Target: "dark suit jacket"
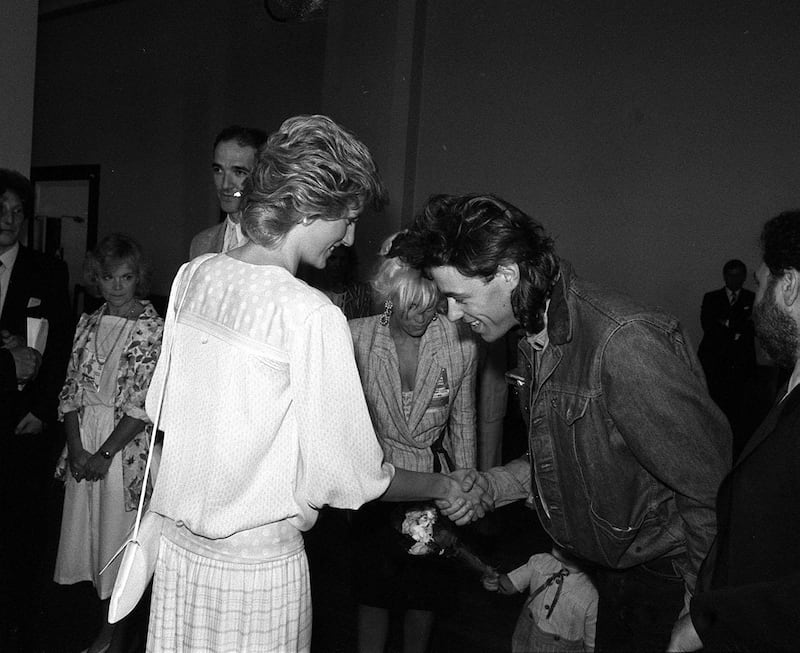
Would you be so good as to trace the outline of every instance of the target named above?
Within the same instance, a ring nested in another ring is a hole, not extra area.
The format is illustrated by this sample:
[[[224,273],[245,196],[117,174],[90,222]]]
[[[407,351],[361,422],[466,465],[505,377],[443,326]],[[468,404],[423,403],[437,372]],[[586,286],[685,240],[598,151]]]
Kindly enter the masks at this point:
[[[0,319],[0,328],[25,338],[28,317],[42,317],[48,320],[49,332],[41,367],[37,378],[14,395],[14,408],[17,420],[29,412],[49,424],[56,420],[57,398],[64,381],[66,366],[72,344],[73,320],[68,291],[68,273],[65,263],[51,256],[21,246],[10,277],[8,290]]]
[[[12,423],[13,421],[13,399],[16,392],[17,384],[16,369],[14,360],[12,355],[7,349],[0,349],[0,434],[8,433],[16,425]]]
[[[717,539],[702,568],[691,610],[692,620],[707,650],[738,651],[800,650],[800,556],[797,551],[800,540],[800,387],[796,387],[784,401],[775,407],[747,444],[736,465],[720,487],[717,504],[718,524]]]
[[[736,302],[731,306],[725,288],[704,294],[701,311],[701,323],[704,333],[698,352],[700,360],[708,377],[736,370],[747,373],[754,372],[755,366],[754,331],[752,320],[752,311],[754,300],[754,292],[741,288]],[[721,323],[725,321],[729,322],[727,326]]]
[[[5,397],[5,393],[14,390],[17,384],[15,363],[12,355],[10,351],[4,349],[0,349],[0,392],[0,396]]]

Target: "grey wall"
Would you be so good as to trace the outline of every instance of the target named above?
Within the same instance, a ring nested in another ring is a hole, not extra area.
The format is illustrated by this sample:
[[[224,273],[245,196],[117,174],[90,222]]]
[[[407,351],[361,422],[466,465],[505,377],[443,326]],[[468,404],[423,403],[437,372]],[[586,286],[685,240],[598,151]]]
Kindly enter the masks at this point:
[[[762,221],[782,210],[800,205],[800,117],[796,105],[800,50],[797,46],[800,4],[787,1],[596,0],[591,2],[507,0],[438,0],[414,3],[424,15],[422,42],[413,54],[422,61],[418,78],[409,80],[412,101],[417,86],[418,107],[404,142],[415,145],[409,183],[416,208],[433,192],[495,192],[540,219],[556,238],[559,251],[572,260],[579,272],[677,313],[697,343],[700,337],[699,308],[703,292],[720,286],[723,261],[737,256],[752,268],[758,263],[757,236]],[[348,81],[348,96],[337,95],[338,111],[354,116],[352,128],[379,135],[378,123],[393,124],[385,97],[359,92],[360,82],[370,92],[374,76],[391,67],[369,47]],[[410,152],[384,138],[378,146],[383,165],[406,158]],[[328,45],[328,56],[340,41],[355,43],[371,27],[349,20],[350,30]],[[373,30],[383,37],[382,51],[388,51],[393,16],[384,11],[383,21],[374,16]],[[411,214],[404,205],[382,231],[408,220]],[[391,77],[386,73],[384,88],[392,89]],[[392,190],[396,198],[404,189],[395,184]],[[345,2],[349,12],[361,2]],[[376,0],[378,7],[394,4]]]
[[[0,123],[3,127],[0,131],[0,167],[11,168],[27,174],[30,166],[31,156],[31,143],[33,124],[34,74],[36,58],[37,22],[38,0],[4,0],[0,5],[0,59],[3,63],[0,69]]]
[[[218,220],[210,169],[213,138],[222,127],[236,123],[274,130],[288,115],[320,111],[325,37],[325,23],[281,24],[270,21],[258,0],[223,2],[215,0],[140,0],[120,2],[41,22],[39,31],[33,165],[101,164],[99,235],[119,230],[139,238],[156,263],[155,290],[165,294],[180,263],[187,259],[191,235]]]
[[[756,239],[762,221],[784,209],[800,206],[800,114],[797,109],[799,3],[787,0],[545,0],[331,0],[327,24],[277,25],[268,21],[258,1],[204,2],[139,0],[41,24],[34,139],[34,164],[101,163],[101,231],[120,229],[139,235],[162,260],[161,289],[184,257],[192,233],[214,220],[208,146],[217,128],[234,121],[275,128],[286,115],[322,110],[353,130],[370,146],[388,183],[393,202],[383,216],[364,216],[356,242],[366,272],[381,238],[403,225],[431,192],[492,191],[540,218],[579,272],[675,312],[699,341],[699,307],[703,292],[721,286],[721,265],[734,256],[754,267],[758,259]]]

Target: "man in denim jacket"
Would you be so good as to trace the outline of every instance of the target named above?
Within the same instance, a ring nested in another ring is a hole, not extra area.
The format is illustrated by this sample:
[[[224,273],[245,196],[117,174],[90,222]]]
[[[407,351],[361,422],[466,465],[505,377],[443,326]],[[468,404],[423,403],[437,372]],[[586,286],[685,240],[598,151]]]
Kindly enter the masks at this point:
[[[519,324],[527,334],[519,346],[519,369],[512,376],[529,431],[529,455],[483,473],[468,472],[464,485],[479,484],[496,507],[525,498],[555,542],[594,568],[599,594],[597,650],[664,651],[674,623],[689,603],[699,567],[716,534],[714,503],[718,487],[730,465],[731,431],[720,409],[710,400],[702,370],[675,317],[579,279],[568,262],[558,258],[542,227],[522,211],[493,195],[433,196],[404,238],[394,240],[398,255],[427,270],[447,299],[449,320],[462,320],[486,341],[492,342]]]

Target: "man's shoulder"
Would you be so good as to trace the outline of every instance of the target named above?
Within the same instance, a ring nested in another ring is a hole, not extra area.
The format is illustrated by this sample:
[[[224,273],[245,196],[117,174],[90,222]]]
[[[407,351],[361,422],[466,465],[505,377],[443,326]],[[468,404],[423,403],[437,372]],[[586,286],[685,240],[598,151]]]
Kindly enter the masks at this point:
[[[677,323],[677,318],[667,311],[656,305],[648,304],[622,292],[610,289],[579,278],[573,278],[570,290],[574,303],[585,310],[590,311],[607,320],[615,327],[634,321],[652,321],[660,324],[668,328],[673,328]]]
[[[714,299],[719,298],[724,296],[727,302],[727,294],[724,287],[720,288],[704,293],[704,299]]]
[[[219,250],[214,248],[214,243],[215,239],[220,238],[224,235],[225,221],[206,228],[199,232],[192,238],[190,246],[190,257],[194,258],[202,254],[215,252]]]
[[[50,254],[22,246],[20,246],[16,261],[14,265],[48,274],[59,275],[67,273],[67,267],[64,261]]]

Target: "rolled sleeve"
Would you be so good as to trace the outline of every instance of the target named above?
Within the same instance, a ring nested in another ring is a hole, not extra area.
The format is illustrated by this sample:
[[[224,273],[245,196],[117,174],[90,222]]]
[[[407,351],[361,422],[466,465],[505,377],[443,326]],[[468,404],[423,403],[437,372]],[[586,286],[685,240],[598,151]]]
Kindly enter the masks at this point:
[[[527,498],[530,493],[531,483],[531,469],[527,454],[502,466],[495,467],[484,473],[489,483],[496,507],[501,507],[515,501]]]

